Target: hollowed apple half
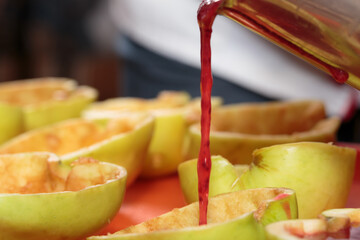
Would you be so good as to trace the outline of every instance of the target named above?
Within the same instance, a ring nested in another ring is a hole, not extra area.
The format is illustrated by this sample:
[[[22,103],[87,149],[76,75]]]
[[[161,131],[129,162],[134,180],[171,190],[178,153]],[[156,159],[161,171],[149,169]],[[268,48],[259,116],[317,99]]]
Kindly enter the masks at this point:
[[[267,225],[266,227],[267,239],[272,240],[290,240],[303,239],[314,240],[337,239],[354,239],[358,236],[360,224],[360,209],[346,208],[342,208],[340,209],[332,209],[324,211],[319,217],[318,219],[292,220],[281,221]]]
[[[193,123],[199,121],[201,111],[199,98],[191,99],[189,94],[185,92],[167,91],[161,91],[157,97],[152,99],[134,98],[119,98],[109,99],[105,101],[92,104],[84,113],[83,116],[88,119],[114,118],[120,116],[143,112],[149,113],[155,116],[155,124],[154,131],[148,151],[144,167],[141,176],[148,178],[167,175],[176,172],[178,165],[184,160],[184,156],[187,151],[188,143],[187,134],[188,126]],[[212,102],[214,107],[222,104],[221,98],[213,97]]]
[[[252,152],[256,149],[277,144],[305,141],[331,142],[336,139],[337,130],[340,124],[340,119],[335,117],[329,118],[325,118],[325,111],[323,103],[318,101],[288,101],[284,102],[277,102],[227,105],[216,108],[213,112],[210,134],[210,149],[212,155],[220,155],[227,159],[234,164],[250,164],[252,160]],[[200,126],[198,123],[190,127],[190,147],[187,155],[187,159],[191,159],[197,157],[200,146],[201,137]]]
[[[331,144],[316,142],[299,142],[297,143],[280,144],[258,149],[253,154],[253,161],[250,166],[250,169],[242,174],[239,181],[242,189],[256,188],[261,187],[284,187],[296,190],[299,207],[299,218],[315,218],[326,209],[341,208],[345,206],[353,179],[355,169],[356,155],[356,150],[352,148],[335,146]]]
[[[0,107],[0,115],[3,116],[0,121],[0,126],[3,126],[4,132],[9,134],[7,127],[14,133],[9,136],[3,137],[4,141],[22,132],[67,119],[72,118],[79,117],[84,109],[97,98],[97,91],[93,88],[86,86],[78,86],[75,80],[63,78],[40,78],[36,79],[29,79],[0,83],[0,103],[6,107]],[[9,116],[13,119],[11,123],[6,124]]]
[[[320,218],[326,220],[328,228],[328,233],[332,238],[339,239],[350,238],[351,227],[352,228],[359,228],[360,226],[360,209],[350,208],[342,208],[340,209],[332,209],[324,211],[320,216]]]
[[[62,162],[68,164],[80,157],[91,157],[101,161],[113,163],[123,166],[128,171],[128,178],[127,185],[131,184],[141,172],[152,134],[154,122],[153,117],[146,114],[138,114],[126,116],[119,118],[100,121],[94,121],[82,119],[73,119],[60,122],[52,125],[26,132],[16,137],[4,144],[0,148],[0,154],[40,151],[45,151],[54,153],[60,156]]]
[[[320,219],[307,219],[305,220],[288,220],[272,223],[266,226],[267,240],[327,240],[327,225],[325,221]]]
[[[219,195],[210,199],[208,209],[208,224],[199,226],[198,202],[186,206],[182,208],[177,209],[155,218],[112,234],[105,236],[95,236],[88,238],[89,240],[104,239],[138,239],[171,239],[175,240],[190,239],[226,239],[230,240],[235,239],[255,239],[260,240],[265,239],[263,226],[275,221],[297,218],[296,198],[293,190],[285,189],[266,188],[241,191]]]
[[[126,170],[122,167],[108,163],[104,163],[88,158],[79,159],[70,166],[63,164],[55,154],[42,152],[33,153],[11,154],[0,155],[0,178],[1,182],[0,189],[0,239],[13,240],[24,240],[45,239],[49,240],[62,239],[77,239],[85,237],[95,232],[110,221],[120,208],[124,195],[126,180]]]

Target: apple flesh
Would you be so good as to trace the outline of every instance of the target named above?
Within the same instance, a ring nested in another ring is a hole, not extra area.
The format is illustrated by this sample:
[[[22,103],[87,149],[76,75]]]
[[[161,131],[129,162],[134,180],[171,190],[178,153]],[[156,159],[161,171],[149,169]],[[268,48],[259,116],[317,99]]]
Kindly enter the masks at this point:
[[[294,189],[297,195],[299,207],[299,218],[315,218],[325,210],[335,208],[342,208],[345,206],[350,188],[352,183],[354,173],[356,156],[356,150],[351,148],[340,147],[330,144],[311,142],[301,142],[295,143],[276,145],[256,150],[253,154],[253,161],[249,170],[244,173],[240,176],[240,184],[242,189],[246,189],[264,187],[284,187]]]
[[[206,239],[210,240],[221,239],[249,239],[265,240],[264,225],[268,224],[272,222],[297,217],[296,198],[294,192],[288,189],[269,188],[263,189],[256,189],[234,192],[220,195],[209,199],[208,212],[208,224],[199,226],[199,213],[198,202],[193,203],[182,208],[177,209],[155,218],[112,234],[105,236],[95,236],[88,238],[88,240],[105,239],[133,239],[140,240],[145,239],[149,240],[154,239],[171,239],[175,240],[192,239]]]
[[[210,175],[209,192],[209,197],[215,196],[222,193],[232,192],[240,190],[238,174],[233,165],[228,161],[220,156],[212,156],[211,159],[212,166]],[[198,201],[198,186],[197,163],[197,159],[193,159],[181,163],[178,167],[178,174],[182,191],[187,202],[190,203]]]
[[[289,220],[272,223],[266,226],[266,232],[267,240],[295,240],[299,239],[306,240],[327,240],[327,226],[325,221],[320,219],[307,219],[305,220]]]

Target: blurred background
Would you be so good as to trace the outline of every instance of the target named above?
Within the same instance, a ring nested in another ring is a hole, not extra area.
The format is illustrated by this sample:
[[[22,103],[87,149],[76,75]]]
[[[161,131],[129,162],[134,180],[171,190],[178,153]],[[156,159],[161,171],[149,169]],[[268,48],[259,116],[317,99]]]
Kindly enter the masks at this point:
[[[122,96],[124,96],[124,62],[115,51],[115,41],[119,40],[117,28],[110,18],[108,0],[0,0],[0,82],[31,78],[50,76],[68,77],[76,80],[82,85],[89,85],[99,90],[99,100]],[[345,120],[341,127],[344,136],[339,140],[360,142],[360,114],[357,110],[351,120]],[[196,80],[196,91],[199,92]],[[196,6],[199,2],[193,2]]]
[[[21,79],[48,76],[58,76],[76,79],[79,83],[92,86],[99,90],[99,100],[122,95],[121,77],[121,62],[114,52],[115,28],[106,13],[107,7],[107,0],[0,0],[0,82]]]

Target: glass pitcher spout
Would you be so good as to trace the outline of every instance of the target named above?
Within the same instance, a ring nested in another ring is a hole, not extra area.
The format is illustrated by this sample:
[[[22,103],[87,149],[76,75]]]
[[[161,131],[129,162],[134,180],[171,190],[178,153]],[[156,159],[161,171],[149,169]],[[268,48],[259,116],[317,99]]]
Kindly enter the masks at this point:
[[[346,83],[360,90],[360,0],[302,0],[223,0],[221,6],[218,10],[218,14],[223,15],[239,23],[269,40],[281,47],[309,62],[315,66],[332,75],[335,80],[341,83]]]

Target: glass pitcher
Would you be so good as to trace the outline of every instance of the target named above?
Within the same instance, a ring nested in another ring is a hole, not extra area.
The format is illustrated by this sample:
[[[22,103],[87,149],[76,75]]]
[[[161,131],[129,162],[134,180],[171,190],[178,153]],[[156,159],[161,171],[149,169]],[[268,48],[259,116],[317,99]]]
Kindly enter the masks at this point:
[[[360,90],[360,0],[223,0],[217,13],[227,17],[241,24],[287,50],[309,62],[319,68],[332,75],[339,82],[346,83]]]

